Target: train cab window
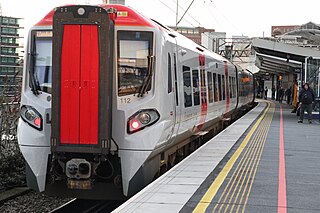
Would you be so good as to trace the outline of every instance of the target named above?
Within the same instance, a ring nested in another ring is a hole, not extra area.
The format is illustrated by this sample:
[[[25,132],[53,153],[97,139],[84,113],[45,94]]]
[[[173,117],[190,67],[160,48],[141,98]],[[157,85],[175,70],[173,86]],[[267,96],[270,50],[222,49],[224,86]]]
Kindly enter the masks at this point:
[[[169,52],[168,54],[168,93],[171,93],[172,91],[172,75],[171,60],[171,56]]]
[[[118,79],[118,96],[122,96],[135,94],[140,92],[141,88],[146,87],[146,92],[151,90],[152,80],[151,75],[153,70],[148,70],[148,67],[154,67],[149,65],[151,56],[153,56],[153,32],[141,31],[125,31],[119,30],[117,34],[117,65],[118,71],[117,75]],[[148,86],[143,84],[148,83]]]
[[[222,100],[225,100],[226,98],[226,90],[225,81],[225,77],[226,76],[222,75],[222,81],[221,79],[222,85]]]
[[[192,73],[193,89],[193,94],[194,104],[195,106],[200,105],[200,93],[199,76],[199,71],[197,70],[193,70]]]
[[[212,73],[210,72],[206,73],[208,74],[208,91],[209,103],[212,103],[213,101],[213,86],[212,77]]]
[[[217,77],[216,73],[213,73],[213,83],[214,97],[214,102],[218,102],[219,100],[219,93],[217,81]]]
[[[52,83],[52,31],[33,31],[31,37],[31,44],[30,55],[29,70],[30,75],[29,86],[34,90],[42,91],[44,92],[51,93]]]
[[[191,82],[190,67],[184,66],[183,67],[183,76],[184,94],[184,104],[186,108],[192,106],[192,89]]]
[[[218,74],[218,88],[219,100],[217,101],[221,101],[222,99],[222,93],[221,86],[222,88],[221,76],[222,75]]]

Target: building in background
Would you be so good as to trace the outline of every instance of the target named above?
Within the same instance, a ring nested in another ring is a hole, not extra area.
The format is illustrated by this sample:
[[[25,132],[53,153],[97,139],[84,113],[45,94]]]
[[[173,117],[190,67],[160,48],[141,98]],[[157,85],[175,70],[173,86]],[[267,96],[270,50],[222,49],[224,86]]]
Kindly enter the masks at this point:
[[[21,54],[22,46],[20,46],[20,39],[22,39],[19,34],[22,28],[19,24],[19,18],[0,16],[0,94],[13,97],[15,96],[20,92],[20,88],[17,87],[21,81],[22,71],[22,59]]]
[[[271,29],[271,36],[273,37],[285,34],[285,33],[296,30],[300,28],[300,25],[289,25],[285,26],[272,26]]]
[[[275,37],[290,33],[290,32],[294,31],[311,30],[320,30],[320,25],[312,22],[308,22],[308,23],[301,25],[296,25],[278,26],[272,26],[271,29],[271,33],[272,37]]]
[[[200,45],[202,44],[202,39],[201,41],[202,35],[203,33],[207,33],[214,32],[216,31],[213,29],[208,29],[201,27],[194,27],[196,28],[190,27],[178,27],[170,26],[170,28],[175,30],[188,38],[192,40],[196,43]]]

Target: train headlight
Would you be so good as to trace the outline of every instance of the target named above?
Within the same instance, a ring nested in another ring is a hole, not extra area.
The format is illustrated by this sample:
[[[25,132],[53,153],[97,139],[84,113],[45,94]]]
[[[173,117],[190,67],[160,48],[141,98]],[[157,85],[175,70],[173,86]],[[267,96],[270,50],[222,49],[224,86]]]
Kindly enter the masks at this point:
[[[141,113],[139,116],[139,121],[143,124],[147,124],[151,121],[151,117],[149,113]]]
[[[36,129],[40,131],[42,130],[43,126],[43,120],[41,115],[36,109],[31,106],[25,105],[24,104],[21,108],[20,113],[21,118],[31,126]]]
[[[142,109],[144,110],[140,110],[134,114],[128,119],[127,126],[127,130],[128,134],[132,134],[133,133],[141,130],[148,126],[150,126],[157,122],[159,120],[160,116],[157,110],[153,109]]]

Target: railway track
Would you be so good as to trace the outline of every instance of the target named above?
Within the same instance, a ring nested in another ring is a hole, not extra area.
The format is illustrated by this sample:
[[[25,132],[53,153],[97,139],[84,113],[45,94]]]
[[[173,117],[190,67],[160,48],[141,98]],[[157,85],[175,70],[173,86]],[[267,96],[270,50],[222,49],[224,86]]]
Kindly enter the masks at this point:
[[[71,212],[84,213],[105,213],[110,212],[112,211],[123,203],[124,202],[119,201],[115,201],[97,200],[74,199],[57,208],[51,211],[50,213],[67,213]]]

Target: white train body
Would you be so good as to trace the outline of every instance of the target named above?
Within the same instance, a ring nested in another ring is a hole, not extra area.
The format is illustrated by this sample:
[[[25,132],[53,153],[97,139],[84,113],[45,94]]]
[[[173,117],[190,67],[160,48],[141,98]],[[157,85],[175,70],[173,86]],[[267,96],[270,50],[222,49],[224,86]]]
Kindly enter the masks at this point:
[[[254,101],[254,84],[252,74],[237,67],[222,57],[207,50],[181,35],[145,18],[131,9],[120,5],[101,5],[100,7],[78,6],[62,7],[56,10],[88,11],[92,8],[116,8],[118,16],[115,20],[109,19],[111,31],[109,55],[112,61],[110,79],[103,82],[99,69],[96,79],[79,84],[80,98],[74,98],[70,89],[77,81],[72,79],[74,66],[80,61],[80,67],[94,64],[99,67],[102,62],[101,57],[106,52],[94,51],[82,59],[74,59],[77,51],[67,45],[65,41],[76,42],[71,31],[69,40],[64,40],[67,35],[67,27],[61,32],[62,47],[55,47],[52,42],[58,34],[52,26],[53,11],[30,30],[26,51],[21,103],[21,116],[18,126],[18,139],[21,151],[27,163],[27,178],[29,186],[39,191],[68,196],[88,198],[111,199],[121,199],[132,195],[154,179],[160,169],[172,167],[180,151],[194,139],[212,129],[213,125],[225,118],[231,117],[234,112]],[[62,138],[87,138],[82,142],[68,142]],[[88,83],[92,91],[82,96],[80,89],[84,90]],[[111,83],[111,89],[100,87],[107,82]],[[105,108],[110,108],[109,112],[102,112],[104,107],[103,103],[107,103]],[[63,20],[65,14],[61,12],[59,20]],[[105,100],[102,96],[106,90],[105,94],[110,98]],[[105,127],[107,136],[102,136]],[[96,52],[100,59],[94,59]],[[57,76],[57,69],[63,74]],[[84,70],[78,75],[86,75]],[[99,96],[95,96],[94,91],[98,91]],[[91,61],[83,62],[89,57]],[[95,48],[93,43],[89,48]],[[80,124],[87,121],[90,124]],[[85,44],[80,43],[83,49]],[[97,132],[98,136],[91,135]],[[76,64],[71,61],[78,60]]]

